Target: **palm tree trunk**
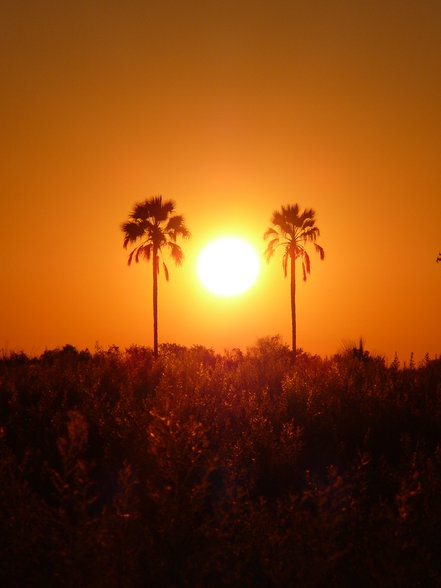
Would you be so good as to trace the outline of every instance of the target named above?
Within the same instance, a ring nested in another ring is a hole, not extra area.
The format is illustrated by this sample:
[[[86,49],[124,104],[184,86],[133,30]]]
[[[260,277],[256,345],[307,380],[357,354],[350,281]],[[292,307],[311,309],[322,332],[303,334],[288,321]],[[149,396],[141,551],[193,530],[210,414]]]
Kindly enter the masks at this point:
[[[154,357],[157,358],[158,356],[158,292],[158,257],[156,247],[153,250],[153,313],[153,319],[154,341]]]
[[[295,293],[296,288],[295,269],[295,254],[290,255],[291,265],[291,308],[292,330],[292,349],[293,361],[297,360],[296,359],[296,316]]]

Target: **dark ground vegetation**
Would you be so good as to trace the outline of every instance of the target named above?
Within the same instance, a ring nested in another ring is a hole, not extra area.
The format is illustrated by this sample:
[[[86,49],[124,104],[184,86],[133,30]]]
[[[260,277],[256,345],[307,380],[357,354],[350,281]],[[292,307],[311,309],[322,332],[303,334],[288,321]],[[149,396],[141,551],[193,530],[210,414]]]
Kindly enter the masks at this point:
[[[78,351],[70,345],[33,359],[19,353],[0,358],[0,573],[2,586],[266,587],[441,586],[441,359],[427,359],[419,366],[400,367],[356,349],[325,359],[300,353],[293,367],[288,348],[276,338],[262,340],[244,354],[235,349],[220,356],[203,347],[161,346],[158,362],[149,349]]]

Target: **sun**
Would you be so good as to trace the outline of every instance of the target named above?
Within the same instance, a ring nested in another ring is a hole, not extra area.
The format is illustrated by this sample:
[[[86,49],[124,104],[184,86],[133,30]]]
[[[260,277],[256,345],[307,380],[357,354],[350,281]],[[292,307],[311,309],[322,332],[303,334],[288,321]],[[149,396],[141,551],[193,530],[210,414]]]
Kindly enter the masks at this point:
[[[260,264],[258,256],[251,244],[241,238],[233,237],[221,237],[209,243],[200,254],[198,261],[198,275],[203,285],[211,292],[220,296],[229,297],[241,294],[251,287],[259,274]]]

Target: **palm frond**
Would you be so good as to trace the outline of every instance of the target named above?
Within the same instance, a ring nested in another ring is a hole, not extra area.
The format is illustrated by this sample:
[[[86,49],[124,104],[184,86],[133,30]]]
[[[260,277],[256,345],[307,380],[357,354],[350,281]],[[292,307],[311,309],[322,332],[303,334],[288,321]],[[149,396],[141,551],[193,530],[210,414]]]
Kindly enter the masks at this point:
[[[282,206],[282,212],[274,211],[272,216],[271,221],[274,226],[279,227],[280,231],[283,235],[293,235],[293,226],[289,222],[286,216],[283,212],[284,208]]]
[[[263,236],[264,241],[265,240],[270,236],[274,235],[278,235],[278,232],[274,229],[270,227],[265,232]]]
[[[321,246],[316,243],[314,243],[315,248],[316,250],[320,255],[320,259],[324,261],[325,255],[324,249]]]
[[[267,264],[274,253],[276,249],[279,244],[279,240],[280,239],[276,238],[271,240],[268,244],[264,253],[265,258],[267,262]]]
[[[139,261],[139,257],[140,255],[143,251],[144,248],[141,244],[136,250],[136,253],[135,260],[137,264]]]
[[[191,234],[187,227],[185,224],[184,216],[180,215],[176,215],[172,217],[171,216],[168,222],[164,232],[175,242],[178,236],[184,238],[190,238]]]
[[[310,270],[311,266],[310,262],[310,258],[306,250],[303,250],[303,253],[302,253],[306,270],[307,274],[310,274]]]
[[[152,243],[158,251],[162,249],[167,243],[168,242],[166,236],[160,227],[156,226],[152,232],[151,233],[151,241]]]
[[[302,224],[301,218],[299,214],[300,210],[299,206],[297,203],[293,205],[287,205],[286,207],[282,206],[282,213],[284,216],[286,221],[294,228],[301,228]]]
[[[177,265],[181,265],[184,258],[184,255],[182,250],[180,246],[175,243],[171,242],[168,242],[167,244],[170,250],[171,255]]]
[[[273,239],[267,244],[267,249],[271,249],[275,250],[278,247],[279,243],[279,238],[277,237]]]
[[[275,251],[274,249],[270,249],[266,248],[263,254],[265,260],[268,264],[273,254],[274,256]]]
[[[167,232],[171,231],[175,232],[181,228],[184,224],[184,219],[182,215],[174,215],[168,219],[167,226],[166,224],[165,231]]]
[[[147,243],[149,244],[144,245],[143,250],[143,255],[146,260],[146,261],[150,261],[152,248],[152,244],[151,243]]]
[[[182,238],[187,239],[191,238],[192,236],[192,235],[189,229],[185,226],[182,226],[178,232],[178,233]]]
[[[131,218],[136,221],[148,219],[150,217],[149,208],[149,201],[146,199],[145,201],[135,204],[132,211],[129,216]]]
[[[304,209],[299,218],[300,223],[300,227],[305,228],[306,223],[309,226],[313,226],[315,223],[315,211],[312,209]]]
[[[287,268],[289,256],[290,255],[288,250],[286,250],[283,256],[282,261],[282,266],[285,278],[287,277]]]
[[[152,197],[148,202],[149,208],[149,216],[157,222],[165,222],[169,216],[173,211],[175,209],[175,205],[174,201],[170,200],[163,201],[161,195]]]
[[[134,249],[133,249],[129,255],[128,260],[128,266],[130,266],[132,261],[133,256],[137,248],[136,248]]]
[[[305,268],[305,264],[302,260],[303,279],[303,281],[306,281],[307,277]]]
[[[124,235],[123,247],[126,248],[129,243],[134,243],[138,238],[142,237],[144,233],[144,228],[137,222],[129,221],[121,224],[121,230],[123,231]]]
[[[165,276],[167,283],[169,280],[169,274],[168,269],[165,263],[163,261],[163,267]]]
[[[303,230],[301,234],[301,238],[305,241],[309,241],[314,242],[320,234],[318,227],[314,227]]]
[[[315,226],[315,219],[308,218],[304,220],[302,224],[302,230],[306,230],[307,229]]]
[[[299,216],[299,206],[296,202],[294,205],[289,205],[291,204],[286,205],[282,205],[281,208],[282,213],[285,217],[293,219],[294,218]]]

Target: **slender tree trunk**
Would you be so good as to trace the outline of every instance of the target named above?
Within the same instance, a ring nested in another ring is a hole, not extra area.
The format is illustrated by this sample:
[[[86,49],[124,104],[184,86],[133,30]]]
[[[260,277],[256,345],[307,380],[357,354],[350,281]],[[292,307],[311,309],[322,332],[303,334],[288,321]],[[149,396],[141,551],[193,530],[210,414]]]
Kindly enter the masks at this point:
[[[292,330],[292,351],[293,361],[297,360],[296,359],[296,315],[295,292],[296,288],[295,267],[295,253],[290,256],[291,264],[291,308]]]
[[[158,356],[158,292],[158,257],[156,248],[153,248],[153,312],[153,318],[154,340],[154,357],[157,358]]]

